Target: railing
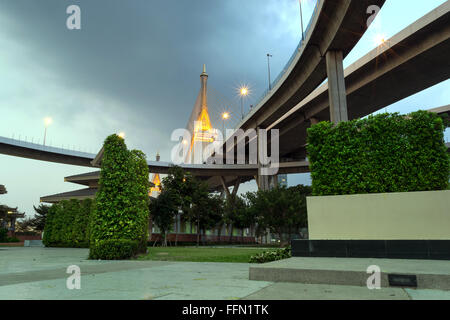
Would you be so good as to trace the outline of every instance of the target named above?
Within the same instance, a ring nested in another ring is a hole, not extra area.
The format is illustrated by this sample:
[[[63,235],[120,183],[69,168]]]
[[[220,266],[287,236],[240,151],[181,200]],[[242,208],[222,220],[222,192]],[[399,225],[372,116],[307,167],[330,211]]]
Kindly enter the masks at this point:
[[[255,104],[255,108],[274,90],[281,79],[286,73],[297,55],[301,50],[306,40],[306,36],[310,30],[312,23],[314,19],[313,18],[317,13],[320,3],[324,0],[317,0],[316,4],[313,11],[311,18],[306,28],[303,33],[302,37],[298,45],[288,61],[285,66],[279,74],[275,79],[275,80],[271,82],[270,86],[270,90],[266,89],[260,97]],[[249,110],[248,114],[252,110]]]
[[[9,138],[0,136],[0,143],[31,149],[36,150],[57,153],[90,158],[91,157],[95,157],[96,153],[92,151],[92,153],[87,150],[84,151],[80,149],[78,150],[73,146],[72,150],[69,145],[68,148],[54,146],[50,144],[42,145],[44,144],[37,143],[32,141],[35,140],[31,138],[31,141],[27,141],[25,136],[25,140],[21,140],[19,135],[19,139],[15,139],[13,134],[13,138]]]

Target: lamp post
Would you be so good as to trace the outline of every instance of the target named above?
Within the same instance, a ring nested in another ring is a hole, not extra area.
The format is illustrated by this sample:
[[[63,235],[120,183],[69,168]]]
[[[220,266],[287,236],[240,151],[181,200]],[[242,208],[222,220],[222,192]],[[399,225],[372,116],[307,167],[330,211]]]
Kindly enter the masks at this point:
[[[223,112],[222,115],[223,131],[222,129],[223,141],[224,143],[226,138],[225,129],[225,121],[229,119],[230,115],[228,112]]]
[[[269,88],[269,92],[271,89],[271,84],[270,69],[270,57],[274,57],[271,54],[267,53],[268,69],[268,74]]]
[[[244,86],[245,87],[241,87],[240,91],[241,101],[241,110],[242,120],[244,117],[243,102],[244,96],[245,98],[248,94],[248,88]]]
[[[302,41],[304,41],[304,30],[303,21],[302,6],[302,0],[299,0],[300,10],[301,26],[302,37]]]
[[[45,118],[44,119],[44,125],[45,129],[44,130],[44,135],[43,144],[45,147],[46,139],[46,135],[48,126],[51,125],[52,121],[52,118],[48,117],[47,117]]]

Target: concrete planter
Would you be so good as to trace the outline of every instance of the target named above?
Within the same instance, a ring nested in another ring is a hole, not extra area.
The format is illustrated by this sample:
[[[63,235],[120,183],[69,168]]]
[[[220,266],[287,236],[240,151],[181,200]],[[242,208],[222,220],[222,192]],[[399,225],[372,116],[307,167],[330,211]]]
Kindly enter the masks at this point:
[[[450,190],[439,191],[353,195],[309,197],[307,199],[309,239],[314,240],[450,240]]]

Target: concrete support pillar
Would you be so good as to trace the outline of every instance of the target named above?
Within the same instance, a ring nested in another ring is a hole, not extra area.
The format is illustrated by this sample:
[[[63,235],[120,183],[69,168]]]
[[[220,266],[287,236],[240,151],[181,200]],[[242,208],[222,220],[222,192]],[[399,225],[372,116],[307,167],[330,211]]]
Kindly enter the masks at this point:
[[[329,92],[330,114],[331,122],[336,124],[344,121],[348,121],[348,117],[345,82],[343,63],[343,55],[342,51],[328,51],[326,54],[326,59],[328,80]]]
[[[237,176],[236,181],[234,185],[233,191],[232,192],[233,196],[237,195],[238,190],[240,185],[240,177],[238,177]]]
[[[229,190],[227,186],[226,185],[225,178],[222,176],[220,176],[221,184],[222,182],[223,191],[225,192],[226,198],[229,198],[231,195]]]
[[[255,175],[254,178],[256,182],[258,188],[259,190],[259,186],[258,175]]]
[[[261,153],[262,154],[267,154],[267,144],[265,143],[260,143],[260,137],[261,137],[260,133],[260,129],[258,127],[257,131],[258,139],[258,180],[257,178],[258,184],[258,188],[261,190],[268,190],[270,189],[269,176],[261,174],[261,171],[264,167],[260,158]]]
[[[279,186],[278,179],[278,175],[275,175],[270,177],[270,185],[271,189],[273,188],[277,188]]]

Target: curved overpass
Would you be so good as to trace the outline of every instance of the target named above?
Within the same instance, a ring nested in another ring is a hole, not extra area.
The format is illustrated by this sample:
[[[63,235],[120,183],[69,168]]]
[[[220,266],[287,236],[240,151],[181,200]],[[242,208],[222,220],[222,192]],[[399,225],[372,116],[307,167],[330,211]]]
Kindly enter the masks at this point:
[[[95,161],[100,153],[96,154],[87,153],[65,149],[41,145],[33,143],[16,140],[4,137],[0,137],[0,154],[50,162],[94,168],[98,168],[99,164]],[[179,166],[195,176],[201,177],[238,176],[245,176],[252,177],[257,174],[258,169],[258,165],[220,165],[184,164]],[[291,163],[284,163],[280,164],[280,173],[306,172],[308,166],[308,162],[295,162]],[[167,174],[173,164],[168,162],[152,161],[147,161],[148,166],[151,173]]]
[[[286,68],[280,79],[267,96],[262,99],[241,122],[238,127],[245,130],[251,128],[266,128],[305,98],[327,78],[327,68],[326,57],[327,53],[334,51],[342,52],[343,57],[346,57],[367,30],[367,21],[370,15],[366,13],[369,6],[376,5],[381,8],[386,0],[318,0],[317,6],[310,25],[305,35],[305,39],[299,46],[289,64]]]
[[[450,75],[450,63],[448,57],[450,50],[450,1],[447,1],[386,41],[385,44],[373,50],[344,70],[348,113],[349,119],[363,117],[448,79]],[[296,159],[301,159],[305,157],[306,129],[310,127],[311,123],[330,120],[328,82],[315,90],[306,98],[272,124],[267,129],[280,129],[280,156]],[[440,110],[428,110],[439,113]]]

